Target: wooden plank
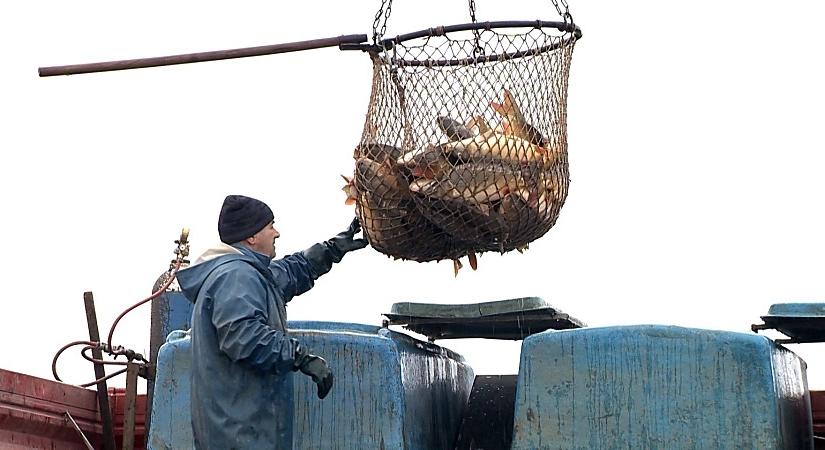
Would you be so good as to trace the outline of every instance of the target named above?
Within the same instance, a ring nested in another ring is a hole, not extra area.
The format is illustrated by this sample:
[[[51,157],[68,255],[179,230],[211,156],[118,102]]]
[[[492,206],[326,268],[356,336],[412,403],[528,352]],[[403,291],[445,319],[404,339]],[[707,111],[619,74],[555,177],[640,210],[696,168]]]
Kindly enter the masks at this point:
[[[115,444],[110,407],[108,397],[108,392],[106,380],[97,383],[97,390],[98,404],[103,430],[103,444],[104,450],[116,450]],[[100,342],[100,338],[93,296],[92,292],[84,292],[84,300],[89,334],[91,342]],[[100,379],[106,375],[104,367],[98,364],[94,364],[95,380]],[[92,354],[94,359],[103,359],[101,349],[92,349]]]
[[[137,380],[139,365],[135,363],[131,362],[127,366],[126,393],[124,415],[123,438],[122,450],[134,450],[135,426],[135,420]]]

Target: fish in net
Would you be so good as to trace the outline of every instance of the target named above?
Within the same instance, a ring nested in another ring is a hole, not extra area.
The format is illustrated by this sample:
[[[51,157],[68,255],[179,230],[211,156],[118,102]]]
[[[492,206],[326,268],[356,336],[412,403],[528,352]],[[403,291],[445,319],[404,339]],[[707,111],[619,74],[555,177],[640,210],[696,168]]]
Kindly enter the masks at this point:
[[[344,189],[361,222],[366,237],[376,250],[395,258],[419,261],[453,260],[457,271],[461,258],[467,256],[475,269],[477,253],[522,251],[554,226],[567,196],[569,181],[566,130],[567,81],[577,28],[566,22],[564,27],[489,28],[447,32],[437,30],[416,38],[390,40],[369,52],[373,65],[373,86],[361,140],[354,153],[355,168]]]

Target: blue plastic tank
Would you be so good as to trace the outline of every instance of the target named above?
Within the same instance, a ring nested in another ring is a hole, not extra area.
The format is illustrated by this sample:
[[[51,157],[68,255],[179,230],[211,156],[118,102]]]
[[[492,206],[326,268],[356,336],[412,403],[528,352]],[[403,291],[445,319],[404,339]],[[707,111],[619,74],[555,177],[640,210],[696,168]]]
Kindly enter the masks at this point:
[[[805,363],[792,352],[760,335],[665,326],[643,325],[542,332],[526,338],[522,345],[515,409],[513,449],[582,449],[812,449],[811,418]]]
[[[474,380],[474,373],[461,356],[445,348],[376,326],[325,322],[289,322],[290,333],[317,354],[327,359],[335,375],[335,384],[330,394],[323,401],[316,398],[316,387],[308,377],[295,375],[295,416],[293,424],[295,448],[330,449],[398,449],[423,450],[453,448],[462,414]],[[185,332],[173,332],[159,353],[148,448],[158,450],[192,448],[189,395],[190,391],[191,341]]]

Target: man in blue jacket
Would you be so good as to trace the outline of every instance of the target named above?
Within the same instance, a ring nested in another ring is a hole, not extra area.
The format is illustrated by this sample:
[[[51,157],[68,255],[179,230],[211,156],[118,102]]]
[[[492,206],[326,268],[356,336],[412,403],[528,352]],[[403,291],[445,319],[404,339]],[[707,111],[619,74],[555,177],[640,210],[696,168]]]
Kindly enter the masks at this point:
[[[274,212],[264,203],[250,197],[231,195],[226,197],[219,216],[218,230],[222,244],[205,252],[193,265],[176,275],[185,296],[195,303],[192,320],[191,414],[195,445],[199,449],[292,449],[293,373],[299,370],[316,382],[318,397],[323,399],[332,388],[333,376],[324,359],[314,355],[287,334],[286,302],[314,287],[314,280],[326,273],[350,251],[363,248],[367,245],[366,239],[353,237],[361,228],[356,218],[347,230],[327,241],[316,244],[306,250],[275,260],[275,240],[281,235],[274,227]]]

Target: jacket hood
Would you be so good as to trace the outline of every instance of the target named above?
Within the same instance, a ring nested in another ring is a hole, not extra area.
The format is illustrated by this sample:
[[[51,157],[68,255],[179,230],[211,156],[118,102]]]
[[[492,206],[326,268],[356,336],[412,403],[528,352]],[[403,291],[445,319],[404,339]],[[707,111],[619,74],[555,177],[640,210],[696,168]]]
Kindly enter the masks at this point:
[[[266,256],[243,247],[236,247],[221,243],[207,250],[197,258],[193,265],[178,272],[176,276],[183,294],[192,302],[196,301],[199,290],[210,274],[217,266],[236,260],[242,260],[252,265],[260,272],[265,275],[269,275],[268,264],[269,260]]]

